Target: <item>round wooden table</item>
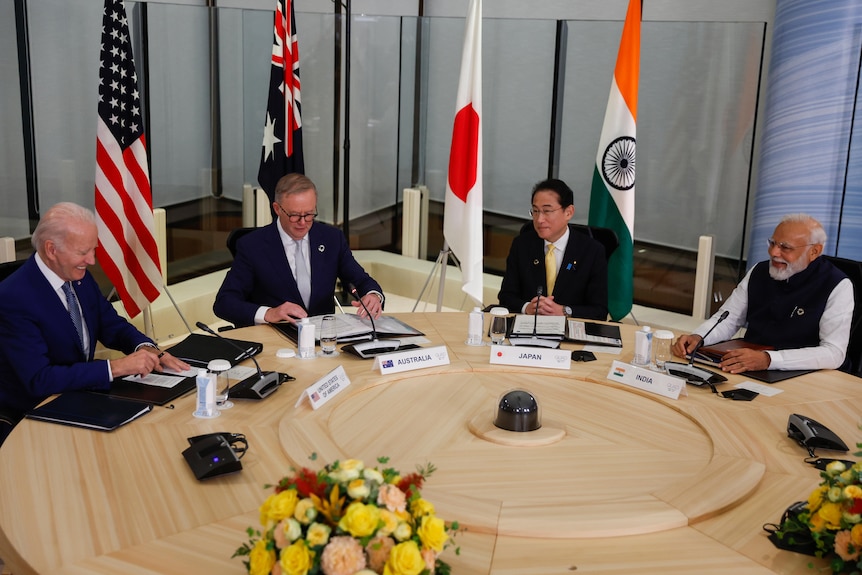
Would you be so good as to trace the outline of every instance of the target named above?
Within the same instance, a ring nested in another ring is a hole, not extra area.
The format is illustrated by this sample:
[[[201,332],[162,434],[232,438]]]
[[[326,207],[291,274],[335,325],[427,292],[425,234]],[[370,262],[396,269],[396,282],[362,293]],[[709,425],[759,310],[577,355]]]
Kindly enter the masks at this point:
[[[490,348],[466,346],[467,313],[421,313],[396,316],[427,334],[428,346],[447,345],[450,364],[384,376],[372,369],[373,362],[342,353],[335,358],[277,359],[276,350],[293,346],[269,327],[245,328],[225,335],[264,343],[261,367],[289,373],[297,378],[263,401],[234,400],[235,406],[212,421],[193,418],[194,396],[183,398],[109,434],[27,420],[18,425],[0,451],[0,555],[15,574],[242,574],[242,561],[230,557],[250,526],[257,527],[257,509],[269,492],[263,489],[297,466],[319,467],[336,459],[389,457],[391,465],[406,472],[431,461],[438,469],[422,490],[445,520],[458,520],[466,530],[456,538],[460,556],[450,550],[443,556],[457,574],[620,573],[809,573],[810,558],[774,549],[760,526],[778,520],[788,504],[806,497],[819,481],[818,471],[803,462],[805,451],[786,436],[787,417],[798,412],[825,423],[849,444],[856,443],[862,398],[862,381],[839,372],[820,372],[772,385],[783,393],[746,402],[722,399],[705,388],[687,387],[688,395],[673,400],[633,389],[606,378],[613,359],[631,360],[634,328],[622,325],[625,346],[618,355],[599,353],[597,362],[573,363],[570,371],[489,364]],[[190,436],[216,431],[244,432],[250,442],[241,473],[198,482],[180,455]],[[512,434],[501,443],[489,437],[500,396],[511,389],[529,390],[539,402],[544,432],[553,435],[553,441],[535,441],[531,434]],[[315,412],[307,403],[294,407],[303,390],[341,364],[352,384]],[[720,390],[746,379],[735,375]]]

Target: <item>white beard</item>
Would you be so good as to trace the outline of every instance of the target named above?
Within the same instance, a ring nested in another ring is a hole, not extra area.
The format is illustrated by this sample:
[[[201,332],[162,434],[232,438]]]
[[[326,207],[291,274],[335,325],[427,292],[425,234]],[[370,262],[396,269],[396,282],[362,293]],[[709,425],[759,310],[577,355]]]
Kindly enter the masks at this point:
[[[807,268],[809,262],[806,262],[801,258],[792,263],[780,258],[773,259],[770,259],[769,266],[769,274],[771,278],[780,281],[788,280],[791,277]],[[786,264],[784,268],[778,268],[774,266],[774,262]]]

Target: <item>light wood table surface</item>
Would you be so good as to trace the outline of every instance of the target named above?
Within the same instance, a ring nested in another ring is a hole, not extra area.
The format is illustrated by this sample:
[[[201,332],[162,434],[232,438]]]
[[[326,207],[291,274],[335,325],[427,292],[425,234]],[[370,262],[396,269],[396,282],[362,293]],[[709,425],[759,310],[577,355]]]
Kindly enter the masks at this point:
[[[193,393],[110,434],[27,420],[18,425],[0,451],[0,555],[14,574],[242,574],[245,568],[230,554],[246,539],[245,528],[258,525],[258,508],[269,492],[262,489],[300,465],[316,468],[335,459],[358,458],[372,465],[378,456],[389,456],[393,466],[406,472],[431,461],[439,468],[422,490],[444,519],[457,520],[467,529],[456,537],[460,555],[448,550],[444,556],[458,575],[620,574],[810,573],[811,558],[774,549],[760,526],[779,520],[786,506],[807,496],[820,480],[817,470],[802,461],[807,452],[785,436],[787,417],[800,412],[829,426],[851,446],[862,436],[857,427],[862,406],[862,381],[839,372],[819,372],[773,385],[784,392],[747,403],[722,399],[705,388],[688,386],[688,395],[675,400],[637,391],[606,378],[612,360],[631,361],[634,327],[623,325],[624,349],[617,355],[599,353],[597,362],[573,363],[570,371],[490,365],[490,348],[466,346],[467,313],[419,313],[395,315],[425,333],[430,345],[447,345],[450,365],[384,376],[372,370],[373,362],[342,353],[337,358],[276,359],[277,349],[294,346],[269,327],[246,328],[223,335],[265,343],[259,360],[263,368],[286,372],[297,378],[263,401],[234,400],[235,406],[214,420],[195,419]],[[516,387],[532,392],[540,404],[543,428],[562,432],[558,441],[530,446],[530,434],[515,434],[519,447],[486,440],[477,432],[491,424],[500,395]],[[198,483],[181,456],[189,436],[218,431],[242,432],[250,441],[242,472]],[[352,384],[315,412],[307,403],[293,407],[303,390],[341,364]],[[733,375],[722,390],[746,378]]]

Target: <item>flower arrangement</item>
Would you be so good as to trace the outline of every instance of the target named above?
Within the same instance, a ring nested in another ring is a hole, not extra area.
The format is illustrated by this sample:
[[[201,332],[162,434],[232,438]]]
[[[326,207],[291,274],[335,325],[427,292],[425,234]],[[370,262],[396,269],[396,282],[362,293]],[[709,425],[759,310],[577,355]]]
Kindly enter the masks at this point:
[[[822,481],[818,487],[811,492],[806,503],[797,505],[793,512],[787,513],[771,537],[776,544],[783,548],[791,549],[828,559],[832,574],[862,574],[862,461],[849,467],[842,461],[836,460],[829,463],[821,473]]]
[[[250,575],[450,575],[450,567],[438,557],[452,542],[450,535],[459,530],[458,523],[447,524],[436,515],[433,504],[421,497],[422,483],[436,470],[432,464],[417,468],[417,472],[405,475],[392,468],[365,467],[361,460],[351,459],[330,463],[318,472],[304,467],[281,479],[259,509],[262,529],[247,528],[249,539],[233,555],[247,557],[244,563]],[[377,460],[382,467],[389,461],[383,457]]]

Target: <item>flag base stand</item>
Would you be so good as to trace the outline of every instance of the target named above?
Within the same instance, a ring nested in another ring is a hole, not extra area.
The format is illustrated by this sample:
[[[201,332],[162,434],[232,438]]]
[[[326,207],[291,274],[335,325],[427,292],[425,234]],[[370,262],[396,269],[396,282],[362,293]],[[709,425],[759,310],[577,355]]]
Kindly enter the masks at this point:
[[[437,312],[442,311],[442,305],[446,276],[446,272],[448,265],[451,252],[447,242],[444,241],[444,244],[414,304],[412,311],[415,312],[426,290],[431,282],[437,271],[438,267],[441,269],[440,274],[436,307]],[[460,266],[456,259],[456,263],[460,270]]]

